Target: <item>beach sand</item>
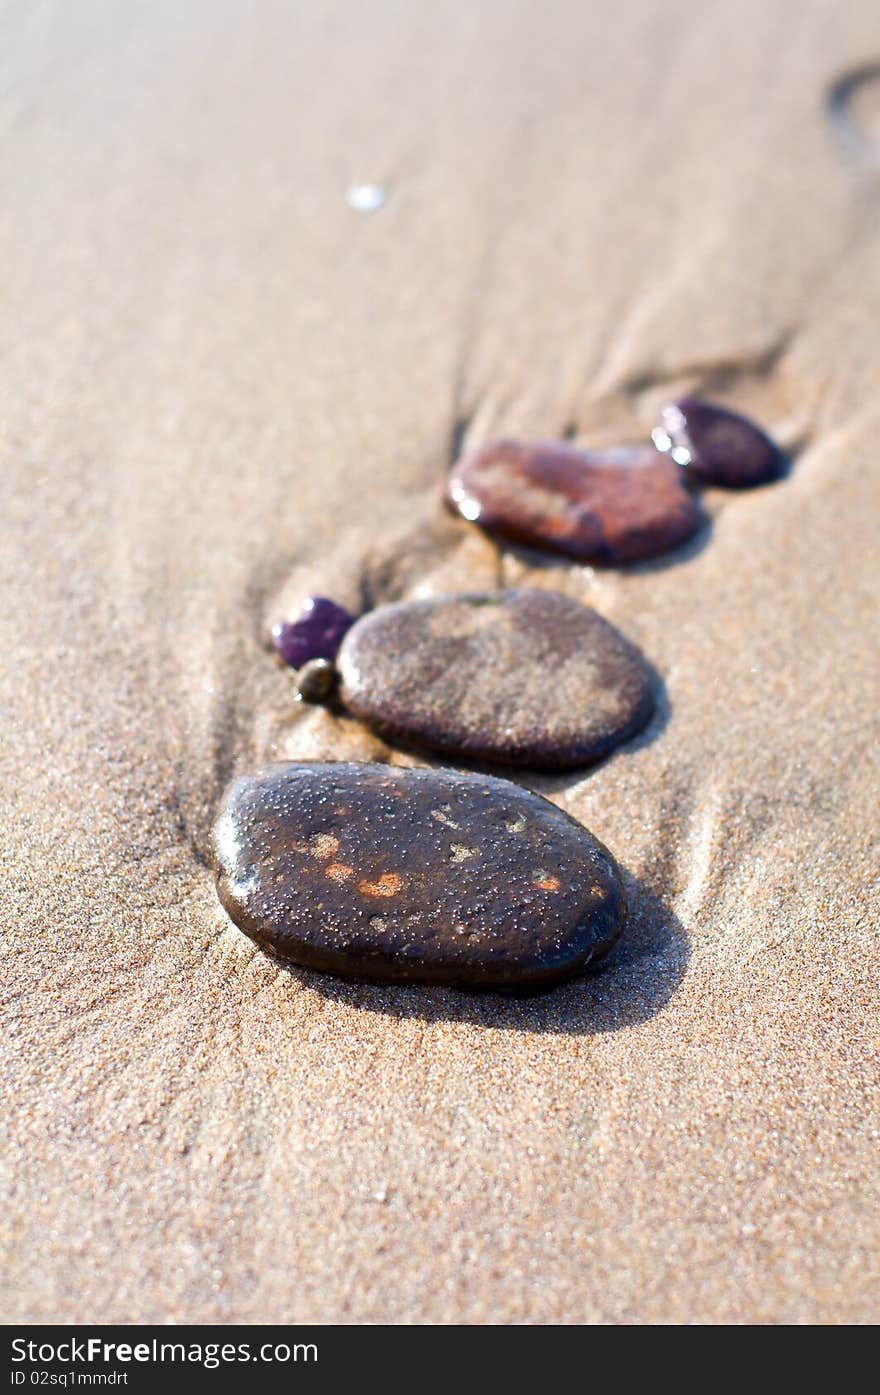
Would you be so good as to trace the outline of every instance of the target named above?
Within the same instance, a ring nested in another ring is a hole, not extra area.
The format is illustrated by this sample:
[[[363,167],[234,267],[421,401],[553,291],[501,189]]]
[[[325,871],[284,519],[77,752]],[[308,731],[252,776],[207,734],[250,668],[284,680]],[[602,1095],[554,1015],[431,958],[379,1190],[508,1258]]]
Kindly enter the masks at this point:
[[[880,79],[845,80],[880,57],[874,5],[803,0],[606,0],[274,3],[53,1],[0,12],[0,346],[2,921],[5,1013],[3,1317],[38,1322],[865,1322],[880,1319],[876,878],[876,556],[880,406]],[[211,821],[227,779],[272,758],[404,760],[354,723],[292,704],[291,680],[264,652],[264,630],[310,591],[356,606],[501,582],[554,586],[593,605],[643,647],[665,682],[663,710],[646,734],[591,772],[520,779],[555,800],[611,847],[626,870],[632,913],[625,939],[604,971],[534,1000],[349,984],[274,965],[223,917],[209,864]],[[790,477],[762,490],[707,494],[712,530],[661,563],[605,573],[498,548],[442,508],[442,484],[456,445],[503,433],[604,444],[646,438],[659,402],[689,388],[756,416],[796,457]],[[387,188],[386,206],[370,215],[347,206],[345,188],[366,181]]]

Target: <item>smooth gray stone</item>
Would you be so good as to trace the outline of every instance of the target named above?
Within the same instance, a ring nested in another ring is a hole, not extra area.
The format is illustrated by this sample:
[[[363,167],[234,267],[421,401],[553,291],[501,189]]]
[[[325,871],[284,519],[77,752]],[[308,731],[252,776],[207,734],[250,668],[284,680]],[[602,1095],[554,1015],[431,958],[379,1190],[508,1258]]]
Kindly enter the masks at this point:
[[[595,611],[557,592],[543,589],[523,589],[463,595],[383,606],[363,616],[346,635],[337,657],[343,705],[386,738],[472,760],[538,768],[574,768],[597,760],[636,733],[650,720],[655,703],[652,675],[639,651]]]

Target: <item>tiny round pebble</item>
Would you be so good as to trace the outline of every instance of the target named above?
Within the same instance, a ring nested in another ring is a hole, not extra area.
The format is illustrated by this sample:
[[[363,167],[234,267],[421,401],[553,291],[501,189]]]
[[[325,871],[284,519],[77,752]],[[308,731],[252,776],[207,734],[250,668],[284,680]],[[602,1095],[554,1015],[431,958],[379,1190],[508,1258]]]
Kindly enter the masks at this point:
[[[325,702],[332,694],[337,681],[337,671],[333,662],[326,659],[313,659],[304,664],[297,673],[296,684],[298,698],[308,703],[317,704]]]

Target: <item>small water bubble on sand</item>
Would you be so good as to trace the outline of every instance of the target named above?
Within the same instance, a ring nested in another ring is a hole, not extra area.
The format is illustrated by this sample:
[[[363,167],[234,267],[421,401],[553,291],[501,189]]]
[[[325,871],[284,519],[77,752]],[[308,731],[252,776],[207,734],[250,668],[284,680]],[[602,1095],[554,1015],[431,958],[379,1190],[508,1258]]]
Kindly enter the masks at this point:
[[[375,184],[356,184],[351,186],[346,190],[345,199],[350,208],[362,212],[375,212],[380,210],[385,204],[387,200],[387,192],[382,186]]]

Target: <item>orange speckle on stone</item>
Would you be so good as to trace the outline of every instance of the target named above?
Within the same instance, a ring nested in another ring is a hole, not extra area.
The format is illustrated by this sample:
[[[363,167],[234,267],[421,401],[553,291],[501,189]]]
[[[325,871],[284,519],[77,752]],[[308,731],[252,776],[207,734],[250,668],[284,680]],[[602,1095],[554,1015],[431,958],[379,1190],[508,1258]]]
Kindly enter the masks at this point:
[[[403,883],[401,877],[395,873],[385,873],[375,882],[364,880],[358,883],[358,890],[364,895],[388,898],[395,896],[401,889]]]
[[[554,876],[546,876],[536,880],[534,884],[537,889],[554,892],[558,890],[560,886],[559,879]]]
[[[340,844],[339,840],[335,835],[324,832],[320,832],[313,835],[309,840],[308,849],[311,855],[322,860],[331,857],[338,851]]]
[[[324,874],[335,881],[342,883],[349,879],[353,874],[353,868],[343,863],[335,862],[325,867]]]

